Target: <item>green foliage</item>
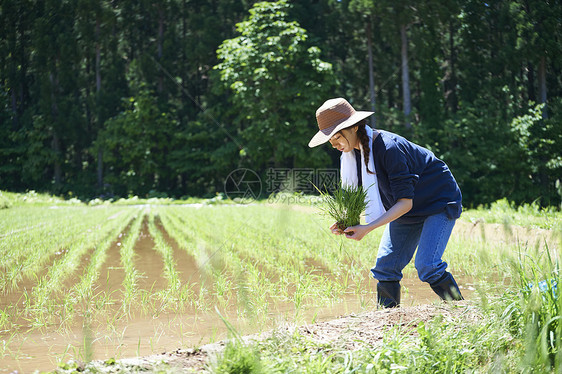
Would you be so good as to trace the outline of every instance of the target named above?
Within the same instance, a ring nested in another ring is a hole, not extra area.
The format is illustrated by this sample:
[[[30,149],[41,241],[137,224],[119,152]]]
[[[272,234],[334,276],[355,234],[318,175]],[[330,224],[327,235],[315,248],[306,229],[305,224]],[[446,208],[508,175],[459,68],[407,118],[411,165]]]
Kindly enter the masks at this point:
[[[556,207],[541,207],[537,201],[530,204],[524,204],[517,206],[506,198],[494,202],[488,206],[481,205],[477,209],[463,211],[462,218],[473,222],[482,221],[486,223],[498,223],[506,225],[515,225],[519,226],[557,230],[562,229],[562,213]]]
[[[5,187],[20,185],[20,159],[25,151],[21,144],[17,142],[18,133],[13,131],[14,118],[12,116],[9,109],[9,99],[8,94],[5,90],[0,90],[0,161],[0,179]]]
[[[487,204],[505,197],[519,205],[539,200],[540,205],[560,206],[562,175],[562,112],[560,67],[561,39],[560,3],[539,1],[479,2],[472,1],[436,2],[341,0],[254,2],[242,0],[215,0],[207,2],[90,1],[4,1],[0,17],[0,187],[15,191],[35,190],[63,194],[72,193],[87,201],[95,196],[213,196],[224,189],[224,178],[237,167],[251,167],[260,175],[270,166],[284,168],[335,168],[338,164],[337,153],[328,154],[326,146],[310,149],[305,145],[316,130],[314,112],[326,98],[344,96],[358,109],[370,109],[368,42],[372,51],[376,126],[396,132],[429,147],[449,164],[462,189],[466,207]],[[400,28],[406,25],[411,100],[410,131],[404,126]],[[132,136],[132,158],[118,149],[119,136]],[[135,126],[154,138],[154,145],[133,132]],[[121,104],[132,96],[141,109],[134,110],[131,103]]]
[[[504,315],[509,316],[510,332],[523,343],[523,355],[520,365],[524,371],[557,372],[562,368],[562,301],[559,286],[562,279],[560,275],[560,259],[558,255],[551,256],[547,247],[545,252],[530,255],[520,250],[518,260],[513,262],[514,273],[518,277],[520,293],[509,295],[512,302],[505,308]]]
[[[504,197],[519,204],[526,202],[538,201],[543,205],[559,205],[560,197],[555,188],[556,180],[562,178],[556,161],[559,157],[553,148],[554,144],[562,146],[559,135],[550,129],[560,128],[560,124],[555,121],[551,126],[545,126],[541,114],[542,105],[531,105],[527,114],[516,116],[508,122],[499,117],[489,117],[496,105],[479,100],[480,108],[461,109],[457,114],[458,120],[448,120],[442,129],[421,128],[416,131],[420,143],[425,144],[449,165],[463,192],[463,201],[468,202],[476,202],[487,204]],[[547,169],[547,165],[551,165],[552,169]]]
[[[16,193],[4,191],[0,191],[0,198],[4,199],[7,205],[12,206],[28,205],[43,206],[49,206],[54,204],[61,205],[83,205],[82,201],[70,195],[66,198],[44,193],[39,193],[33,190],[23,193]]]
[[[171,147],[166,165],[190,185],[189,194],[204,197],[210,197],[224,190],[224,179],[230,172],[236,168],[239,154],[236,144],[232,139],[225,139],[225,132],[212,120],[202,115],[196,120],[190,121],[185,127],[173,134],[173,142],[179,146]]]
[[[237,24],[237,30],[241,35],[233,39],[225,40],[216,52],[221,62],[214,67],[220,72],[220,79],[233,94],[230,98],[234,110],[233,118],[236,134],[240,134],[244,142],[243,151],[251,161],[252,165],[257,168],[267,165],[296,167],[321,165],[322,156],[317,154],[312,160],[306,146],[314,125],[310,115],[329,94],[335,82],[331,64],[320,60],[320,48],[308,44],[306,31],[295,21],[290,20],[288,12],[290,7],[287,1],[283,0],[278,2],[262,2],[254,4],[247,21]]]
[[[126,104],[125,111],[107,121],[104,129],[99,136],[97,147],[101,147],[104,151],[103,157],[108,169],[105,181],[110,184],[114,192],[121,196],[136,193],[148,196],[151,190],[164,191],[168,189],[168,184],[175,175],[167,166],[169,149],[173,148],[177,123],[173,116],[160,111],[153,94],[141,89],[137,97],[131,97]]]
[[[555,188],[556,180],[562,180],[562,156],[559,151],[562,147],[562,121],[549,119],[543,119],[544,104],[539,104],[529,109],[529,113],[515,118],[511,121],[511,127],[516,136],[521,154],[521,166],[525,165],[529,181],[525,189],[519,192],[525,197],[514,199],[518,201],[528,201],[532,199],[541,199],[544,205],[558,205],[561,199]],[[562,101],[558,100],[553,107],[558,110],[562,110]],[[530,191],[543,195],[529,196]],[[537,189],[540,186],[548,186],[548,188]]]
[[[263,370],[262,369],[259,354],[255,347],[247,346],[242,343],[234,341],[228,343],[220,355],[216,363],[211,368],[211,373],[222,374],[246,374],[268,372]]]

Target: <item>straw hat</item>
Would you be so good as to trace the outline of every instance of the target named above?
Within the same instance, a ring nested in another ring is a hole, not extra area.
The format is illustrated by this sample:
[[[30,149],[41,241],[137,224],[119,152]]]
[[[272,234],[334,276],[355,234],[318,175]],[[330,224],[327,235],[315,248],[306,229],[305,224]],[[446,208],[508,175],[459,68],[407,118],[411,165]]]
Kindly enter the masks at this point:
[[[334,98],[326,101],[316,112],[316,118],[318,123],[319,131],[309,142],[309,147],[315,147],[328,141],[334,134],[343,129],[351,126],[375,113],[374,112],[364,111],[357,111],[350,105],[348,101],[342,98]]]

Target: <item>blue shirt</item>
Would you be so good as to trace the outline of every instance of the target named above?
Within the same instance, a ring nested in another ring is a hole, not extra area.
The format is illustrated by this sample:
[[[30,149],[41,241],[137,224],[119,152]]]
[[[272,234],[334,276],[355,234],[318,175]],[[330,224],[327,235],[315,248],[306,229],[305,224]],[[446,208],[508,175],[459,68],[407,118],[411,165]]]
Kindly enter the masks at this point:
[[[413,208],[396,221],[402,223],[415,223],[424,221],[426,217],[446,211],[449,218],[454,219],[459,218],[462,211],[462,195],[458,185],[447,165],[430,151],[396,134],[387,131],[379,130],[379,134],[373,141],[371,153],[374,159],[380,193],[383,205],[388,210],[401,198],[413,199]]]

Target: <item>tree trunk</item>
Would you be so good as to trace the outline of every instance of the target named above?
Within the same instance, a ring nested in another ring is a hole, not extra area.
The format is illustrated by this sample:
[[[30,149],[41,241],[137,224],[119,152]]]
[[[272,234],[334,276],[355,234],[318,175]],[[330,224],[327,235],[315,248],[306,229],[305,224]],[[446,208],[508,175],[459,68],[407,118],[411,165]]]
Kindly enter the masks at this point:
[[[60,155],[61,153],[59,137],[55,129],[53,135],[52,144],[52,148],[55,154],[54,171],[55,187],[60,187],[62,183],[62,171],[60,159]]]
[[[92,123],[93,121],[91,111],[92,110],[90,105],[91,101],[90,85],[86,84],[84,87],[86,99],[85,102],[85,110],[87,126],[87,130],[88,136],[92,137]],[[86,72],[86,76],[89,77],[91,69],[91,63],[89,58],[86,58],[85,67]]]
[[[96,80],[96,95],[99,101],[101,93],[102,88],[101,75],[101,54],[100,31],[100,21],[98,15],[96,22],[96,56],[95,60]],[[103,151],[101,147],[98,149],[97,158],[97,185],[100,190],[103,188]],[[102,126],[100,114],[100,108],[96,108],[97,115],[98,129],[98,133],[100,129],[101,131]]]
[[[161,6],[158,6],[159,22],[158,30],[157,47],[157,53],[158,61],[162,64],[163,48],[163,44],[164,22],[164,15]],[[163,81],[164,79],[162,70],[160,68],[160,74],[158,78],[158,92],[161,93],[163,92]]]
[[[15,89],[11,89],[11,102],[13,115],[12,128],[13,131],[16,131],[18,127],[18,118],[17,101],[16,94],[14,90]]]
[[[540,58],[539,71],[539,89],[540,103],[546,104],[545,105],[542,113],[543,119],[548,118],[547,107],[546,109],[547,97],[546,72],[546,59],[544,55]]]
[[[454,28],[452,20],[449,24],[449,42],[450,54],[449,58],[450,72],[450,77],[446,91],[446,99],[449,107],[452,113],[456,113],[458,109],[457,87],[456,66],[456,59],[457,59],[455,46],[454,45]]]
[[[52,72],[49,76],[51,84],[51,112],[53,119],[53,138],[51,143],[52,149],[55,153],[54,166],[54,171],[55,187],[57,188],[61,186],[62,182],[62,171],[60,159],[61,155],[60,139],[57,132],[58,112],[58,107],[56,101],[56,97],[55,93],[58,85],[58,80]]]
[[[183,0],[182,19],[182,43],[184,46],[182,49],[182,56],[184,64],[183,71],[184,76],[182,78],[182,89],[180,90],[181,100],[184,104],[188,102],[188,98],[185,92],[187,89],[187,83],[189,80],[189,65],[188,61],[190,60],[188,57],[189,52],[186,47],[188,38],[187,33],[187,25],[186,21],[188,12],[188,8],[187,1]],[[187,115],[190,116],[192,112],[190,108]]]
[[[96,75],[96,91],[98,94],[101,90],[101,73],[100,68],[101,62],[100,29],[100,23],[99,16],[96,21],[96,32],[95,30],[96,38],[96,47],[95,45],[96,53],[95,63]]]
[[[531,102],[532,101],[536,102],[535,85],[535,77],[534,66],[529,61],[527,68],[527,84],[528,98]]]
[[[97,179],[98,187],[101,191],[103,188],[103,150],[100,146],[98,149],[97,158]]]
[[[410,119],[409,117],[411,110],[411,105],[409,77],[408,58],[407,50],[408,48],[408,43],[406,31],[406,25],[402,25],[400,29],[401,33],[401,40],[402,44],[401,51],[402,65],[401,63],[402,71],[403,109],[405,117],[405,127],[410,130],[411,127]]]
[[[371,111],[375,112],[375,93],[374,76],[373,65],[372,42],[372,19],[370,18],[367,24],[367,39],[368,55],[369,77],[370,97],[371,107]],[[376,127],[376,119],[375,115],[371,115],[371,123],[372,127]]]

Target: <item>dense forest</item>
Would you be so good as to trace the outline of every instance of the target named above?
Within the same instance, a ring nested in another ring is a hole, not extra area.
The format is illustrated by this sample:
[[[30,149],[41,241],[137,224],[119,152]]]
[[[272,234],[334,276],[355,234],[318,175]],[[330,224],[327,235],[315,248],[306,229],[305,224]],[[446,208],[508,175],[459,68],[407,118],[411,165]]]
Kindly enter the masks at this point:
[[[270,168],[290,169],[333,168],[339,166],[339,153],[327,146],[310,149],[306,145],[317,130],[314,112],[327,98],[346,97],[357,110],[375,110],[371,125],[398,133],[429,148],[449,164],[463,191],[465,206],[485,204],[504,197],[517,203],[538,201],[543,205],[560,205],[562,184],[562,3],[558,0],[426,0],[310,0],[266,2],[239,0],[0,0],[0,189],[15,191],[36,190],[81,198],[131,196],[211,196],[222,191],[226,176],[234,169],[246,167],[265,177]]]

